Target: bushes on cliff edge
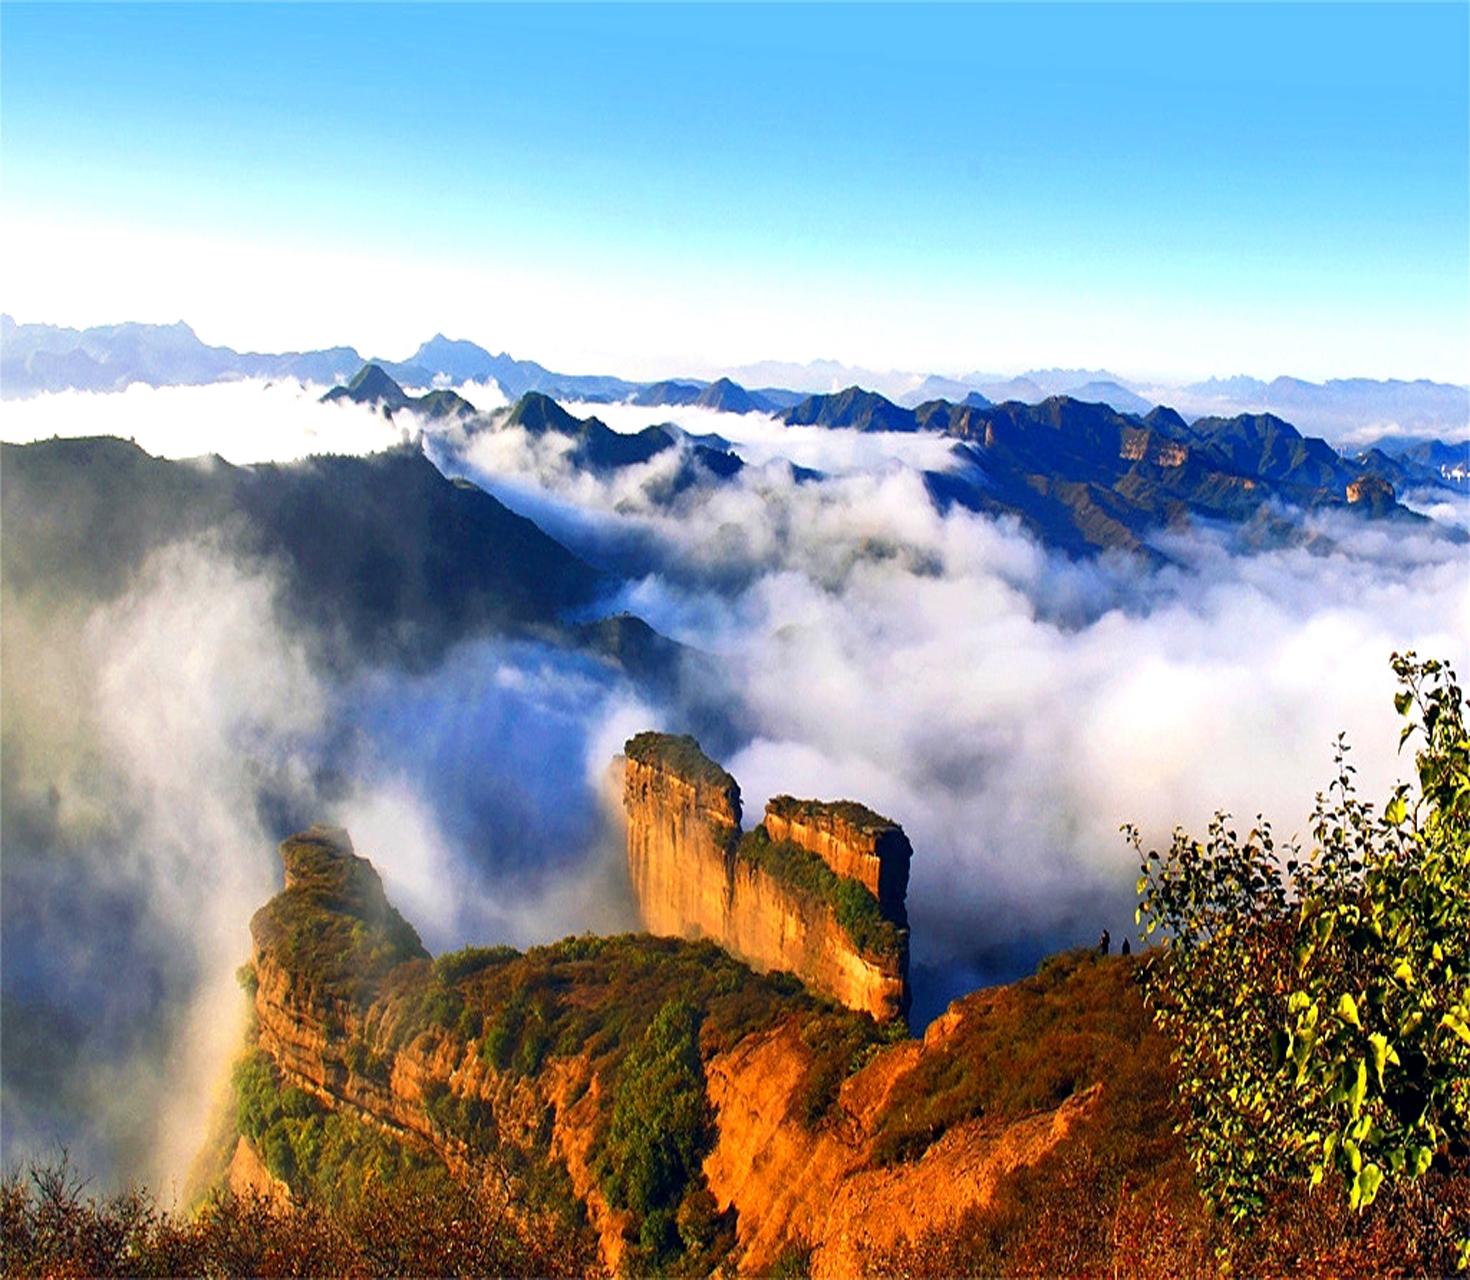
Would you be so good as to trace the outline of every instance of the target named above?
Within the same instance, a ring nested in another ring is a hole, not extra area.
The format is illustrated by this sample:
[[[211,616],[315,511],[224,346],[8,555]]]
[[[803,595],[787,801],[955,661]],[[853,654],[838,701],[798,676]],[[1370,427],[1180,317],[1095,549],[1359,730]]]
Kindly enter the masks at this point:
[[[859,881],[836,875],[821,857],[788,840],[772,841],[762,823],[740,837],[736,857],[762,869],[791,890],[814,914],[830,910],[858,954],[882,962],[896,956],[901,948],[897,927],[883,915],[876,897]]]
[[[1203,843],[1179,830],[1167,852],[1151,851],[1142,862],[1140,920],[1164,937],[1164,950],[1147,969],[1154,1016],[1171,1037],[1187,1114],[1185,1133],[1207,1196],[1235,1221],[1257,1217],[1282,1190],[1338,1182],[1353,1210],[1364,1209],[1389,1190],[1400,1208],[1425,1203],[1406,1190],[1432,1170],[1464,1176],[1470,1153],[1470,747],[1461,692],[1449,667],[1410,654],[1393,660],[1401,686],[1394,705],[1408,720],[1399,746],[1419,736],[1418,790],[1401,784],[1378,815],[1355,795],[1345,747],[1339,739],[1336,778],[1316,803],[1311,857],[1279,859],[1264,820],[1242,840],[1224,815],[1217,815]],[[1470,1266],[1470,1223],[1463,1197],[1426,1205],[1428,1233],[1460,1240],[1457,1263]]]
[[[699,1018],[692,1004],[677,998],[665,1003],[620,1067],[613,1112],[600,1163],[600,1183],[610,1206],[629,1211],[638,1227],[636,1269],[658,1274],[685,1251],[698,1251],[706,1245],[715,1219],[712,1208],[700,1165],[714,1138],[713,1113],[706,1095],[703,1066],[699,1050]]]
[[[358,1277],[442,1275],[587,1276],[600,1273],[594,1244],[585,1237],[541,1230],[507,1213],[503,1204],[444,1178],[371,1182],[337,1208],[312,1201],[284,1206],[253,1196],[217,1195],[192,1216],[161,1211],[148,1194],[134,1190],[108,1199],[85,1195],[85,1183],[64,1160],[7,1175],[0,1183],[0,1273],[8,1277],[119,1276],[323,1276]]]

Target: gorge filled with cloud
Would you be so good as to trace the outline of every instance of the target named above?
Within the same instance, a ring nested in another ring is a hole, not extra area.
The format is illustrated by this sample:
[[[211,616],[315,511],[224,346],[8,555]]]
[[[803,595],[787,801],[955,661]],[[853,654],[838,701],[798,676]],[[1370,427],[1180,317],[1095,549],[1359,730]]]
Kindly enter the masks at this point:
[[[1362,794],[1379,802],[1412,762],[1397,755],[1389,655],[1410,648],[1469,667],[1470,592],[1457,498],[1424,524],[1381,524],[1340,513],[1296,514],[1298,537],[1244,551],[1230,529],[1189,525],[1156,536],[1157,563],[1119,552],[1078,560],[1048,549],[1013,521],[935,505],[922,478],[950,449],[939,437],[803,428],[691,407],[567,406],[626,432],[669,420],[685,434],[677,448],[615,471],[576,466],[563,440],[483,418],[447,427],[316,400],[322,388],[251,381],[205,387],[43,395],[7,408],[7,439],[108,434],[180,460],[215,453],[236,464],[420,446],[442,472],[482,486],[607,575],[596,614],[633,613],[683,648],[668,682],[643,681],[596,655],[532,636],[469,636],[421,665],[366,651],[333,662],[286,604],[279,566],[213,534],[163,545],[113,597],[47,592],[44,580],[4,583],[5,1158],[66,1143],[105,1177],[182,1180],[245,1012],[232,975],[249,950],[247,920],[276,888],[275,842],[315,820],[345,825],[433,952],[471,942],[528,946],[572,933],[636,928],[615,808],[604,794],[608,765],[628,735],[649,727],[691,733],[742,782],[748,814],[773,794],[860,798],[904,825],[915,847],[910,893],[916,1022],[975,984],[1015,977],[1048,951],[1130,931],[1136,863],[1118,828],[1131,821],[1155,844],[1225,808],[1247,825],[1264,813],[1281,837],[1306,839],[1314,793],[1330,781],[1334,736],[1347,733]],[[675,483],[695,439],[725,440],[746,466],[721,483]],[[483,409],[496,404],[481,388],[464,391]]]

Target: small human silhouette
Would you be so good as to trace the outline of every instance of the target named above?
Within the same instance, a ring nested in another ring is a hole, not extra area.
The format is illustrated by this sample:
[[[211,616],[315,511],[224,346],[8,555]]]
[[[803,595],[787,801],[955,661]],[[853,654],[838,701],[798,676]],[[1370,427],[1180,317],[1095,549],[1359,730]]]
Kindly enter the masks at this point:
[[[1098,946],[1098,953],[1101,955],[1108,955],[1110,950],[1110,935],[1106,927],[1102,933]]]
[[[1131,954],[1131,948],[1129,939],[1125,937],[1121,945],[1120,954],[1124,956],[1127,956]]]

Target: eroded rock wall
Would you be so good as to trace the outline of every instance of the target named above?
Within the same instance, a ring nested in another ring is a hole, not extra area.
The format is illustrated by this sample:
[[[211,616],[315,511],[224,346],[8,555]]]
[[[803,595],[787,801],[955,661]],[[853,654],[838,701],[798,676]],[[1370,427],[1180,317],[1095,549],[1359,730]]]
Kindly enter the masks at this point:
[[[707,934],[719,941],[731,893],[730,873],[741,828],[741,798],[736,780],[700,753],[692,739],[667,739],[665,735],[641,734],[626,745],[623,804],[628,815],[628,859],[630,875],[645,927],[654,934],[694,938]]]
[[[514,1178],[507,1184],[504,1159],[490,1160],[435,1118],[430,1100],[446,1096],[480,1105],[501,1156],[517,1148],[527,1162],[550,1158],[562,1163],[599,1239],[604,1260],[614,1273],[623,1250],[627,1215],[609,1209],[590,1161],[601,1087],[583,1054],[548,1060],[533,1077],[495,1069],[473,1039],[432,1023],[404,1037],[396,1025],[409,1014],[403,992],[419,988],[428,969],[427,953],[410,945],[392,949],[401,919],[388,903],[374,867],[354,854],[346,832],[316,826],[281,845],[287,888],[256,914],[251,923],[256,1045],[274,1060],[285,1085],[302,1089],[328,1107],[438,1156],[453,1173],[493,1192],[515,1195]],[[297,932],[331,940],[339,924],[351,935],[360,928],[362,955],[384,954],[386,965],[365,987],[354,988],[297,945]],[[230,1177],[244,1187],[263,1165],[254,1150],[236,1154]]]
[[[518,1148],[525,1163],[549,1159],[563,1165],[595,1231],[608,1274],[617,1274],[637,1224],[605,1202],[597,1172],[597,1142],[606,1129],[613,1085],[579,1042],[560,1045],[529,1075],[495,1069],[483,1051],[483,1034],[431,1023],[405,1022],[431,966],[386,900],[372,865],[354,856],[344,834],[318,829],[282,846],[290,885],[252,920],[257,1045],[273,1058],[286,1085],[304,1089],[329,1107],[429,1149],[461,1177],[516,1195],[507,1152]],[[859,1275],[866,1260],[927,1229],[951,1227],[968,1209],[986,1204],[1012,1170],[1041,1161],[1088,1115],[1098,1099],[1097,1086],[1011,1122],[958,1118],[916,1159],[880,1160],[876,1148],[894,1096],[917,1070],[944,1077],[946,1060],[974,1055],[967,1035],[992,1017],[988,992],[959,1001],[923,1038],[884,1046],[843,1082],[825,1120],[806,1118],[815,1055],[799,1017],[784,1017],[708,1054],[703,1070],[716,1133],[702,1167],[717,1208],[732,1211],[736,1243],[730,1259],[739,1275],[765,1276],[791,1246],[810,1246],[813,1277]],[[792,917],[753,867],[736,868],[731,891],[762,939],[788,931],[814,937],[799,914]],[[301,939],[351,942],[359,959],[381,955],[389,967],[369,971],[368,987],[353,987],[346,964],[333,971]],[[495,1140],[490,1148],[462,1141],[443,1122],[443,1101],[479,1103]],[[230,1167],[232,1183],[280,1198],[287,1193],[244,1142]],[[712,800],[705,809],[722,823],[738,809]],[[691,831],[701,850],[723,847],[709,832]],[[736,911],[730,919],[738,932],[747,917]]]
[[[842,1086],[839,1107],[845,1123],[812,1129],[795,1122],[809,1054],[797,1026],[790,1024],[748,1039],[710,1063],[708,1093],[719,1115],[719,1139],[703,1167],[718,1204],[738,1209],[739,1274],[765,1276],[792,1241],[803,1241],[812,1248],[809,1274],[817,1280],[839,1280],[864,1274],[866,1261],[927,1230],[951,1227],[968,1210],[989,1203],[998,1184],[1018,1167],[1037,1164],[1087,1116],[1099,1097],[1096,1086],[1018,1121],[998,1126],[976,1118],[953,1126],[917,1161],[888,1166],[874,1160],[874,1131],[892,1089],[928,1056],[952,1054],[951,1023],[919,1042],[909,1041],[884,1051]]]
[[[895,946],[880,955],[862,954],[854,944],[831,903],[817,902],[763,867],[739,856],[741,805],[738,785],[728,773],[704,756],[692,738],[646,732],[627,742],[624,769],[624,803],[628,821],[628,867],[646,929],[658,935],[711,939],[759,971],[788,970],[814,989],[883,1021],[906,1015],[909,1006],[904,900],[910,847],[900,828],[857,805],[822,806],[803,801],[805,816],[782,808],[777,816],[781,836],[767,828],[773,841],[787,839],[822,858],[836,874],[860,881],[877,897],[885,916],[900,929]]]
[[[864,806],[849,801],[829,802],[796,799],[784,795],[773,798],[767,806],[763,822],[771,841],[789,840],[820,857],[836,875],[858,880],[875,896],[886,918],[900,924],[906,923],[905,903],[912,849],[901,827]]]

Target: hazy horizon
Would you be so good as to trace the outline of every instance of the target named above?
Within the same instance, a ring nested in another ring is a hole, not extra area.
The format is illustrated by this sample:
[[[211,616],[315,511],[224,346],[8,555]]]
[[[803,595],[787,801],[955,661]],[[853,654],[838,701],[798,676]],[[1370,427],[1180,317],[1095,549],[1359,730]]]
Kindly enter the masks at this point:
[[[1470,81],[1464,6],[370,6],[6,6],[0,18],[5,283],[0,308],[71,325],[186,318],[206,341],[242,350],[309,349],[346,341],[365,353],[404,352],[437,328],[558,367],[651,378],[771,360],[950,373],[1060,366],[1114,369],[1139,380],[1186,381],[1213,375],[1470,379]]]
[[[982,368],[944,368],[925,364],[903,367],[891,364],[868,367],[821,354],[801,362],[767,357],[736,365],[706,356],[697,368],[668,368],[652,374],[632,375],[624,368],[556,368],[551,371],[562,374],[612,376],[639,383],[686,379],[709,381],[725,376],[751,389],[764,385],[796,390],[826,391],[845,386],[833,377],[870,374],[875,385],[863,384],[866,389],[877,390],[934,377],[970,384],[1007,381],[1042,374],[1073,374],[1092,379],[1117,379],[1125,387],[1155,390],[1185,390],[1197,385],[1247,379],[1269,384],[1277,379],[1293,379],[1319,386],[1341,381],[1402,382],[1434,382],[1443,385],[1470,386],[1421,376],[1373,378],[1347,369],[1319,379],[1304,378],[1290,369],[1218,369],[1190,379],[1150,377],[1126,366],[1114,368],[1068,366],[1045,360]],[[410,363],[424,344],[437,338],[470,343],[490,353],[550,366],[530,349],[486,343],[468,332],[445,332],[442,327],[399,350],[363,350],[344,339],[294,351],[277,342],[247,350],[202,333],[185,315],[164,319],[129,316],[82,324],[62,318],[39,316],[19,318],[6,313],[18,327],[27,325],[80,332],[137,325],[165,328],[183,324],[206,346],[228,348],[244,354],[280,355],[353,346],[365,362]]]

